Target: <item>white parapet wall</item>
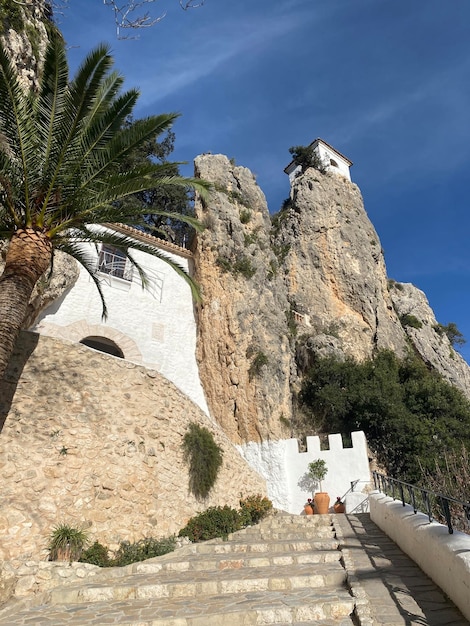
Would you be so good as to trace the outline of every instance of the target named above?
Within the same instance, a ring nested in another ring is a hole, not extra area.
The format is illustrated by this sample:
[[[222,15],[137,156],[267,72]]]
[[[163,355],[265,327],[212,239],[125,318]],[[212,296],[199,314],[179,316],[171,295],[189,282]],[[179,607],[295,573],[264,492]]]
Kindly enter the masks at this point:
[[[444,591],[466,617],[470,621],[470,536],[457,531],[450,535],[447,526],[434,522],[430,522],[427,515],[419,512],[415,514],[412,507],[378,492],[371,492],[370,497],[370,515],[375,524],[380,528]]]
[[[309,463],[317,459],[324,459],[327,465],[328,472],[322,484],[322,490],[329,493],[331,507],[338,496],[346,500],[346,512],[359,511],[368,511],[368,492],[370,488],[370,475],[366,439],[362,430],[351,433],[352,447],[344,447],[341,434],[332,434],[328,435],[329,449],[321,449],[320,437],[307,437],[307,451],[300,453],[298,439],[290,439],[274,441],[252,442],[239,446],[240,453],[254,469],[266,479],[268,494],[275,507],[296,514],[302,513],[307,498],[312,496],[313,491],[319,491],[318,484],[316,489],[305,477]],[[352,490],[351,483],[356,483]]]

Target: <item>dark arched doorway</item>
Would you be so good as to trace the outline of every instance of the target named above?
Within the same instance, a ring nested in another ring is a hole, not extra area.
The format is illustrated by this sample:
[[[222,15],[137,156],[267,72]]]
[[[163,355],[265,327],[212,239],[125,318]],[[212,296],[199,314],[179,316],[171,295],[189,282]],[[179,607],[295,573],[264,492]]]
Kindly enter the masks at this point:
[[[80,343],[99,351],[108,354],[121,358],[124,358],[124,354],[117,344],[111,340],[105,337],[95,336],[88,336],[81,340],[80,339]]]

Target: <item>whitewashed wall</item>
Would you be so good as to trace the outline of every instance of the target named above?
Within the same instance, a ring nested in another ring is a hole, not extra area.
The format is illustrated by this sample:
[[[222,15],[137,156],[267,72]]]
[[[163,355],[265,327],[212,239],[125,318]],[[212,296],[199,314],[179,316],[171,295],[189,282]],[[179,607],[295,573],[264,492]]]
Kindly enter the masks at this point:
[[[345,177],[350,181],[351,180],[350,173],[350,167],[340,156],[320,142],[316,149],[317,152],[322,161],[327,164],[327,169],[329,172],[336,173],[340,174]],[[331,159],[336,162],[337,166],[329,165]]]
[[[353,447],[344,449],[341,434],[332,434],[328,436],[330,450],[321,450],[320,437],[307,437],[307,452],[299,452],[298,441],[293,439],[275,441],[253,442],[239,446],[240,452],[251,466],[266,479],[268,494],[276,507],[291,513],[301,513],[307,498],[312,496],[312,493],[302,480],[308,470],[308,464],[317,459],[325,460],[328,470],[327,476],[322,483],[322,489],[330,494],[330,506],[334,504],[338,495],[342,498],[346,494],[346,509],[348,513],[354,510],[368,511],[368,499],[367,495],[370,485],[370,475],[366,439],[362,430],[351,433]],[[351,493],[351,481],[359,481]]]
[[[170,380],[209,416],[209,412],[200,380],[195,354],[196,340],[196,325],[191,291],[187,283],[164,261],[145,253],[134,251],[132,256],[148,273],[151,279],[151,291],[143,290],[135,270],[132,283],[103,273],[99,275],[101,284],[108,310],[108,317],[105,322],[102,318],[102,306],[96,286],[82,267],[76,284],[62,297],[42,313],[32,330],[46,335],[77,342],[88,336],[99,336],[109,338],[121,348],[125,359],[157,371]],[[188,270],[189,260],[183,256],[165,251],[161,252]],[[98,258],[96,251],[90,245],[90,254]]]
[[[378,492],[373,492],[370,496],[371,518],[407,555],[411,557],[428,576],[446,593],[470,622],[470,535],[456,531],[450,535],[446,526],[435,522],[430,522],[426,514],[419,512],[415,514],[412,507]]]
[[[350,168],[350,164],[343,158],[327,146],[322,142],[320,142],[315,146],[314,151],[319,157],[325,165],[327,171],[344,176],[347,180],[351,181]],[[298,174],[302,169],[300,165],[296,166],[292,163],[285,170],[289,177],[290,184],[292,184]],[[331,159],[335,162],[336,166],[331,165]]]

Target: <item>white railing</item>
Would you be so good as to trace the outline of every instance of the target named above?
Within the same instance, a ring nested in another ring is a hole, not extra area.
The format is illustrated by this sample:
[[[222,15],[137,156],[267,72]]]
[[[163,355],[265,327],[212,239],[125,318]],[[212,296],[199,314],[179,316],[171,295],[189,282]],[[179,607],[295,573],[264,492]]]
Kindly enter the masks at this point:
[[[97,268],[98,272],[120,279],[129,283],[133,282],[138,285],[143,285],[138,271],[134,273],[132,264],[125,257],[106,251],[102,250],[99,256]],[[142,267],[148,281],[146,286],[146,290],[152,297],[161,303],[164,278],[164,274],[157,270],[146,267]],[[108,281],[111,286],[112,281]],[[116,282],[114,286],[118,286]]]
[[[98,261],[98,271],[123,280],[130,282],[132,281],[133,274],[133,270],[132,266],[125,257],[106,251],[101,251]]]

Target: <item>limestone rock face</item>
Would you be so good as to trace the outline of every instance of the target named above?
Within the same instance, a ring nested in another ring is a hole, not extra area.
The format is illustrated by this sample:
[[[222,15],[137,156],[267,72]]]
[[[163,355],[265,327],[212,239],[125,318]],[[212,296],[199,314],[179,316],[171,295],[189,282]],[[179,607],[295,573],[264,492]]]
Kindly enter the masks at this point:
[[[423,294],[409,285],[398,291],[388,279],[379,238],[365,211],[359,188],[339,175],[323,174],[312,168],[293,181],[289,200],[271,221],[263,194],[249,170],[236,166],[223,155],[204,155],[197,158],[195,164],[196,175],[214,183],[214,192],[206,203],[198,201],[195,210],[207,229],[197,238],[195,254],[196,279],[202,287],[203,302],[198,308],[198,357],[201,379],[212,414],[235,443],[291,436],[288,419],[295,423],[295,397],[303,375],[318,358],[332,356],[338,359],[349,357],[360,360],[372,357],[379,349],[390,349],[402,358],[407,352],[409,338],[424,359],[470,396],[470,368],[450,345],[446,337],[440,337],[432,328],[437,322]],[[422,331],[402,327],[400,316],[411,311],[424,323]]]
[[[265,198],[249,169],[235,166],[223,155],[202,155],[195,160],[196,175],[214,183],[215,189],[207,206],[198,201],[197,216],[208,227],[197,239],[195,254],[196,279],[202,288],[203,302],[198,308],[198,357],[201,379],[212,414],[234,442],[261,440],[271,437],[289,436],[282,424],[292,416],[289,384],[292,356],[289,343],[286,313],[289,307],[282,277],[274,271],[276,258],[270,247],[270,219]]]
[[[50,5],[46,0],[35,0],[29,3],[21,2],[10,2],[8,8],[4,8],[0,13],[0,43],[7,52],[17,68],[20,79],[25,88],[36,87],[40,70],[48,40],[47,29],[45,24],[49,19],[51,10]]]
[[[295,180],[291,189],[291,203],[278,215],[277,242],[286,251],[284,265],[289,299],[295,311],[307,316],[301,331],[318,337],[311,347],[324,356],[339,349],[346,355],[361,360],[372,356],[375,350],[388,348],[400,355],[405,352],[405,337],[388,292],[385,264],[379,238],[364,209],[362,198],[357,186],[340,176],[322,174],[311,168]],[[337,340],[328,348],[332,338]],[[319,334],[324,336],[320,342]]]
[[[447,380],[462,391],[470,398],[470,367],[460,354],[454,350],[451,343],[445,334],[441,334],[435,330],[438,323],[424,293],[413,285],[409,283],[391,283],[391,295],[394,306],[399,316],[408,315],[414,316],[422,325],[421,329],[408,325],[403,326],[405,331],[413,345],[424,361],[435,369]]]

